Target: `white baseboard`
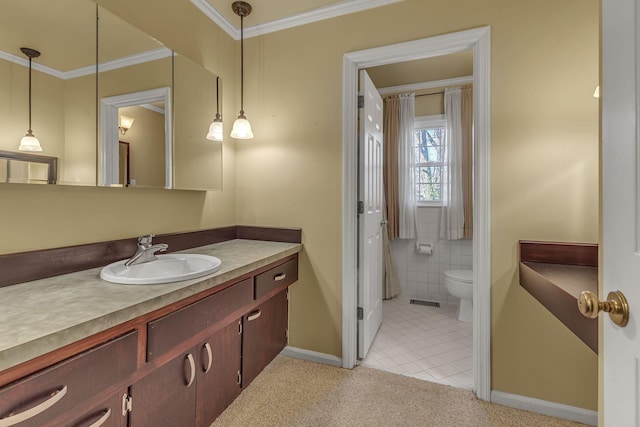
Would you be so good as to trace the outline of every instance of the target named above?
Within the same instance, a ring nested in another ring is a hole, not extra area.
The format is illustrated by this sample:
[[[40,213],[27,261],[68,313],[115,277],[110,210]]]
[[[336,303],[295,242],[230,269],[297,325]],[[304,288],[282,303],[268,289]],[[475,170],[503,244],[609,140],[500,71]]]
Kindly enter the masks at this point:
[[[338,357],[331,355],[308,350],[290,346],[286,346],[280,354],[291,357],[309,361],[328,365],[338,367],[342,367],[342,359]]]
[[[598,419],[598,412],[585,409],[557,403],[546,401],[528,397],[492,390],[491,393],[491,402],[493,403],[542,414],[595,426],[597,425]]]

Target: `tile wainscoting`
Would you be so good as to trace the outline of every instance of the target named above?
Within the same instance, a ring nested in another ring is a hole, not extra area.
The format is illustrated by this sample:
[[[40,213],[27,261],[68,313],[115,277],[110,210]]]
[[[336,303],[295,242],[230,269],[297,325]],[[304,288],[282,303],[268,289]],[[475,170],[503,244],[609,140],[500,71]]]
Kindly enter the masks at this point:
[[[433,255],[416,254],[416,239],[405,239],[391,241],[391,252],[401,286],[401,293],[403,297],[444,303],[457,304],[457,298],[450,296],[447,291],[444,284],[444,272],[453,269],[472,269],[473,261],[473,240],[457,240],[451,241],[439,238],[440,219],[441,207],[418,207],[417,212],[417,231],[418,241],[433,244]]]

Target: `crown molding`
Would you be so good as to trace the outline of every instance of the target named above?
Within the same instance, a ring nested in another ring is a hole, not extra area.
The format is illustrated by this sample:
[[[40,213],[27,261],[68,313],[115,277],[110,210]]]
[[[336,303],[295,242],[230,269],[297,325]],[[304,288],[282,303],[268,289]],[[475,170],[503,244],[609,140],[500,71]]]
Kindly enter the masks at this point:
[[[346,0],[332,5],[301,13],[293,16],[280,19],[263,24],[251,26],[244,29],[244,37],[249,38],[328,19],[348,14],[362,11],[399,2],[403,0]],[[205,0],[190,0],[194,5],[235,40],[240,40],[240,31],[231,24],[212,6]]]
[[[458,85],[473,83],[473,76],[464,76],[466,77],[461,77],[425,82],[381,88],[377,89],[380,95],[384,95],[407,92],[413,92]]]
[[[166,47],[157,49],[136,54],[125,57],[119,59],[98,64],[98,68],[99,72],[103,72],[152,61],[172,56],[172,51]],[[36,63],[32,63],[33,69],[63,80],[67,80],[85,76],[95,74],[96,70],[96,66],[92,65],[71,70],[64,72]],[[27,67],[29,66],[29,61],[25,59],[0,50],[0,58]]]
[[[240,40],[240,31],[231,24],[209,3],[205,0],[191,0],[191,3],[222,29],[235,40]]]
[[[38,71],[48,74],[60,79],[64,79],[65,73],[50,67],[45,66],[35,62],[32,62],[32,69]],[[29,68],[29,61],[23,58],[9,53],[4,51],[0,51],[0,58],[19,65]]]

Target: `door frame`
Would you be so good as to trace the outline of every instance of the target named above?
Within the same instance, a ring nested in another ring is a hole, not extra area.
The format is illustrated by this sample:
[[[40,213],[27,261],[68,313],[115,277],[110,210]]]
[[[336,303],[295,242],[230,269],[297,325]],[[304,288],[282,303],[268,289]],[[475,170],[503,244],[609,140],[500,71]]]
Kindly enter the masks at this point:
[[[433,57],[473,50],[474,118],[474,201],[473,275],[474,279],[473,360],[474,392],[479,399],[489,401],[491,388],[490,341],[491,316],[490,297],[491,275],[490,206],[490,26],[348,53],[343,56],[343,159],[342,236],[342,367],[351,369],[356,365],[357,355],[357,164],[357,119],[358,69]]]

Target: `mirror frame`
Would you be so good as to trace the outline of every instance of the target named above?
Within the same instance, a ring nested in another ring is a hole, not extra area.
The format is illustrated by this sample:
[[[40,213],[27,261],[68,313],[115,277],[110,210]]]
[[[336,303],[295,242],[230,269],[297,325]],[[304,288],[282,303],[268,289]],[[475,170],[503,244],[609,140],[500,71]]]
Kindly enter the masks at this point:
[[[119,141],[120,137],[118,127],[118,108],[125,107],[164,101],[165,110],[165,189],[173,188],[172,141],[171,87],[164,87],[150,90],[102,98],[100,102],[100,127],[101,131],[100,150],[100,180],[97,186],[110,186],[119,184]]]
[[[57,184],[58,164],[58,158],[49,156],[29,153],[24,153],[0,150],[0,159],[8,161],[7,170],[8,174],[10,170],[10,163],[12,160],[16,161],[38,163],[47,164],[47,184]]]

